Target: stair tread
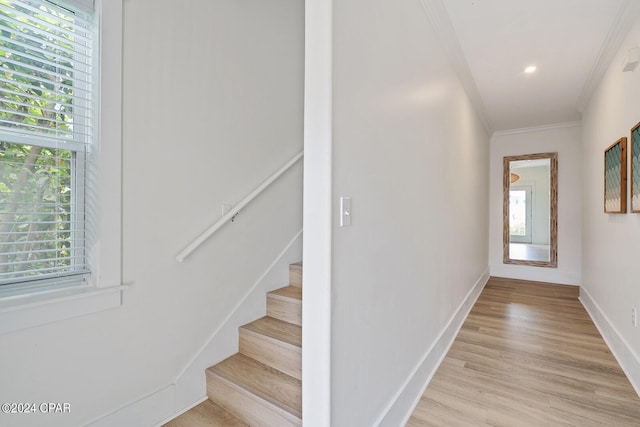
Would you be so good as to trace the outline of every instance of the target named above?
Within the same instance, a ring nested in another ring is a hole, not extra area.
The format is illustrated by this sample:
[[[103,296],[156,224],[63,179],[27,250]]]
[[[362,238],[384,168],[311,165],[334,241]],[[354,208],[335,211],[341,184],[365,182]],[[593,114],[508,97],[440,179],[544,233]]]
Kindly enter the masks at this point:
[[[268,293],[267,296],[267,309],[266,314],[271,317],[300,326],[302,326],[302,288],[297,286],[287,286]]]
[[[162,427],[249,427],[247,424],[237,418],[226,409],[218,405],[210,400],[206,400],[198,405],[167,423]]]
[[[294,286],[288,286],[272,291],[267,294],[270,296],[274,296],[281,299],[289,299],[302,301],[302,288]]]
[[[221,378],[274,405],[301,419],[302,408],[301,381],[294,378],[244,355],[238,353],[207,369],[207,375]]]
[[[289,265],[290,269],[298,270],[302,270],[302,262],[297,262]]]
[[[280,341],[296,347],[301,348],[302,344],[302,329],[300,326],[267,316],[266,316],[240,327],[240,331],[247,331],[256,335],[261,335],[270,339]]]

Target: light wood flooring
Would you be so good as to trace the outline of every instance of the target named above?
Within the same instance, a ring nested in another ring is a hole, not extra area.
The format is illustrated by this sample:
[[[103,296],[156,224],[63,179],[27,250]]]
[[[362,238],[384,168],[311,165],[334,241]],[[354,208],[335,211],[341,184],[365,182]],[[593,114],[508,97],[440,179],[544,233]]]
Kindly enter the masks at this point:
[[[542,245],[522,243],[509,243],[509,258],[518,260],[533,261],[541,261],[548,262],[550,257],[550,245]]]
[[[464,323],[453,345],[424,393],[406,426],[640,426],[640,400],[578,299],[578,288],[496,278],[491,278]]]

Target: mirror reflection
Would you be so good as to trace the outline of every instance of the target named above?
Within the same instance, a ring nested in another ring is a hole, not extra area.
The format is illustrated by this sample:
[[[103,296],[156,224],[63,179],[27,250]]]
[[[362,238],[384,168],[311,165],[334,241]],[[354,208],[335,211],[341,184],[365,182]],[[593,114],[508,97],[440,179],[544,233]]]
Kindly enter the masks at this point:
[[[510,165],[509,214],[509,255],[511,259],[548,262],[550,258],[550,236],[549,229],[550,207],[550,159],[512,161]]]
[[[521,156],[504,157],[504,263],[521,264],[537,266],[555,267],[557,263],[556,229],[557,223],[557,153],[547,153]]]

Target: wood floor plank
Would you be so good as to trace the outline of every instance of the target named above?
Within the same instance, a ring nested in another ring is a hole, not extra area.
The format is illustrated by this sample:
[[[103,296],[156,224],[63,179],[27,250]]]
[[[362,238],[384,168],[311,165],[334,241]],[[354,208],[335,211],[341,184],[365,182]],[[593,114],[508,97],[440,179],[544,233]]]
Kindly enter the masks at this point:
[[[249,427],[246,423],[242,422],[225,409],[214,403],[210,400],[206,400],[193,408],[167,423],[162,427]]]
[[[579,288],[499,278],[491,278],[468,316],[451,348],[430,383],[407,424],[412,427],[437,425],[458,426],[590,426],[595,425],[640,426],[640,400],[578,299]]]

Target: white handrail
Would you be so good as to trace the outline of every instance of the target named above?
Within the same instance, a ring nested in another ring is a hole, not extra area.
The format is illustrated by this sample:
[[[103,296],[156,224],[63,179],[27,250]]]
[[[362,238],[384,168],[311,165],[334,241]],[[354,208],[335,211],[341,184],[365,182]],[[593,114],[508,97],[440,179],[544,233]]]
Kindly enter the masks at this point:
[[[188,256],[227,222],[231,219],[243,208],[298,161],[303,157],[304,152],[302,151],[294,157],[276,172],[268,178],[228,212],[224,215],[215,223],[203,232],[187,246],[183,250],[179,252],[175,259],[179,262],[183,262]]]

